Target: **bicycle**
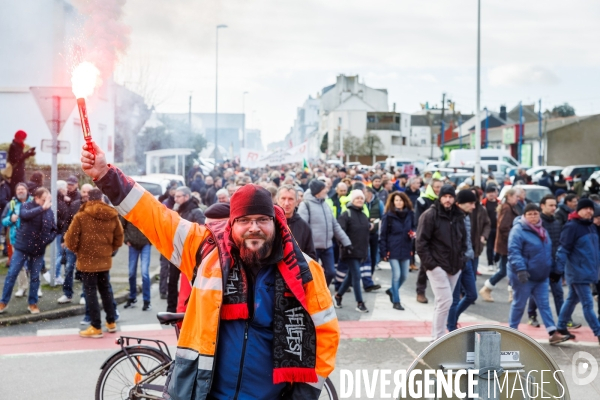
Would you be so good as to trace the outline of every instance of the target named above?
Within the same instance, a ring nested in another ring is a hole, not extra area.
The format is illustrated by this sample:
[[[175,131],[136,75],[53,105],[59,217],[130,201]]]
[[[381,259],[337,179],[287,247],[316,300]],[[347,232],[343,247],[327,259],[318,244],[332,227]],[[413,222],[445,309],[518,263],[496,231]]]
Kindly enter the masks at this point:
[[[101,372],[96,385],[95,394],[95,400],[161,400],[170,368],[174,361],[167,345],[164,341],[151,339],[125,336],[121,336],[114,342],[122,348],[109,357],[101,366]],[[180,330],[178,324],[183,321],[184,313],[177,313],[159,312],[156,317],[161,325],[172,325],[175,329],[176,337],[179,338]],[[328,377],[324,384],[319,400],[338,400],[338,396],[332,381]],[[154,346],[148,344],[153,342]]]

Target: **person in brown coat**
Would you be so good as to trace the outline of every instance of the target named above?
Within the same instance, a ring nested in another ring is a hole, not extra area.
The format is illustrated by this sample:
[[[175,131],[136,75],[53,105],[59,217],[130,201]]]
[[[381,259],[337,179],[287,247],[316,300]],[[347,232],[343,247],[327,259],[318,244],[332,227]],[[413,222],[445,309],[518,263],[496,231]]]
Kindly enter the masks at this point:
[[[489,279],[485,283],[479,292],[483,300],[490,302],[494,301],[491,295],[492,290],[499,281],[507,276],[508,250],[508,237],[514,220],[519,214],[516,208],[517,201],[516,190],[510,189],[505,193],[504,201],[500,208],[498,215],[497,230],[495,245],[495,252],[501,256],[498,271]],[[509,303],[513,294],[509,287]]]
[[[98,338],[102,337],[100,308],[96,292],[99,291],[106,314],[106,325],[108,332],[116,332],[115,309],[108,275],[112,265],[112,255],[123,243],[124,234],[122,226],[118,218],[118,212],[112,207],[103,202],[103,193],[98,189],[91,189],[89,193],[89,200],[81,206],[80,210],[74,217],[64,239],[66,247],[76,254],[77,258],[76,267],[81,273],[88,308],[92,324],[84,331],[80,331],[80,336],[85,337]]]

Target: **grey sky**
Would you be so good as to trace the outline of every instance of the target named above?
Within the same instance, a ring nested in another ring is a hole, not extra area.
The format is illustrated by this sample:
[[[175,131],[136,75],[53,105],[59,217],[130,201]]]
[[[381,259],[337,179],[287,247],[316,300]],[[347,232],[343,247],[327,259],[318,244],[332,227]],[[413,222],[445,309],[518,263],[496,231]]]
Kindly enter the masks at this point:
[[[440,105],[442,91],[455,101],[459,110],[475,111],[476,0],[384,1],[329,0],[325,1],[223,0],[127,0],[125,21],[131,28],[131,46],[121,65],[120,74],[129,80],[141,69],[158,102],[157,109],[163,112],[187,112],[188,92],[193,91],[193,112],[214,112],[215,28],[216,24],[227,24],[230,28],[220,31],[220,73],[219,110],[223,112],[242,112],[242,92],[249,91],[246,101],[247,124],[262,128],[264,143],[282,139],[293,122],[296,110],[309,94],[314,95],[324,87],[333,83],[337,73],[359,74],[369,86],[388,89],[391,108],[394,101],[398,111],[414,112],[425,101]],[[482,105],[496,110],[501,103],[511,107],[520,100],[530,104],[542,97],[544,109],[566,101],[574,105],[578,114],[600,113],[599,47],[600,35],[600,2],[592,0],[542,1],[484,0],[482,7]]]

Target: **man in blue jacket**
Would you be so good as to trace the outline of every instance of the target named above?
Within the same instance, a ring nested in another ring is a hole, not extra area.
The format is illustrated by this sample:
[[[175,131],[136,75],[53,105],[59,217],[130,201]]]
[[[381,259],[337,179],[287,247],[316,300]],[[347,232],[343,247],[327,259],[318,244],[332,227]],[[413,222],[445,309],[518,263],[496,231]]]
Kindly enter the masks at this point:
[[[509,317],[509,326],[517,330],[529,298],[534,297],[546,329],[549,335],[549,341],[551,345],[557,344],[569,340],[570,336],[559,333],[554,321],[549,302],[549,277],[553,267],[552,256],[552,245],[551,238],[541,222],[540,211],[537,205],[531,203],[525,206],[523,216],[515,218],[508,240],[508,274],[510,283],[513,289],[514,297],[511,306]]]
[[[600,339],[600,322],[595,314],[593,298],[590,286],[598,281],[599,275],[600,253],[598,234],[597,229],[592,220],[594,213],[594,202],[588,199],[581,199],[577,205],[577,210],[569,215],[569,221],[565,224],[561,233],[560,244],[556,260],[558,273],[565,273],[566,280],[569,287],[569,293],[562,307],[558,320],[558,330],[563,334],[569,334],[574,340],[574,336],[567,331],[567,322],[571,320],[572,314],[578,302],[581,302],[585,318],[593,332]]]
[[[42,187],[35,190],[33,201],[24,203],[21,207],[20,214],[21,226],[17,231],[16,240],[14,244],[15,252],[6,278],[0,303],[0,313],[4,312],[10,299],[17,276],[23,266],[30,259],[28,266],[30,274],[30,288],[28,302],[28,309],[33,315],[40,312],[37,305],[38,299],[38,290],[40,283],[40,272],[43,266],[46,246],[54,240],[56,236],[57,229],[51,209],[51,197],[49,191]]]

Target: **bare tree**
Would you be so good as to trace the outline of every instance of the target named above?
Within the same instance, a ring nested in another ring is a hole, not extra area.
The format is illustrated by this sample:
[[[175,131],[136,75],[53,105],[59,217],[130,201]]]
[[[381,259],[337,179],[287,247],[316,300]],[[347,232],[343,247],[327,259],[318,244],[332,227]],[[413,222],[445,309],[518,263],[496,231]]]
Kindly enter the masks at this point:
[[[360,150],[362,150],[362,154],[365,155],[371,156],[373,165],[375,162],[375,156],[381,154],[383,151],[383,144],[378,134],[368,131],[363,138],[361,146],[360,145]]]

